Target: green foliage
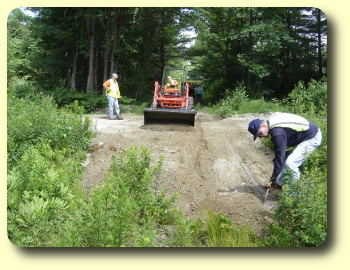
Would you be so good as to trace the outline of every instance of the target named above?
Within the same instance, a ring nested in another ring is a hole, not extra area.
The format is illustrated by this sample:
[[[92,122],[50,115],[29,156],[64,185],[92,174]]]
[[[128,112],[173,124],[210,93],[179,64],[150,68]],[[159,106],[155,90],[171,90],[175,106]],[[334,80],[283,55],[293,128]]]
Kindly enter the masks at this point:
[[[162,158],[155,166],[151,167],[150,151],[146,148],[137,148],[132,146],[112,161],[110,170],[107,174],[105,180],[101,185],[96,187],[92,194],[86,199],[79,186],[82,170],[83,155],[72,156],[61,150],[54,150],[49,144],[38,144],[30,146],[8,174],[8,237],[15,245],[27,247],[58,246],[84,246],[88,247],[113,246],[157,246],[156,238],[159,226],[174,222],[180,215],[177,209],[173,205],[176,196],[166,197],[166,191],[160,191],[152,184],[152,180],[159,177]]]
[[[38,45],[38,40],[31,34],[30,26],[33,21],[31,17],[26,15],[18,8],[12,11],[9,15],[7,21],[7,64],[8,86],[11,87],[15,85],[20,81],[25,81],[32,78],[31,61],[33,57],[39,50]]]
[[[265,239],[267,245],[272,246],[289,246],[293,247],[314,246],[320,246],[325,242],[327,234],[327,191],[325,174],[315,169],[311,171],[304,173],[303,180],[288,185],[284,185],[278,206],[275,213],[276,218],[278,222],[269,229],[269,234]]]
[[[173,211],[172,204],[174,197],[166,198],[162,192],[159,196],[155,187],[151,186],[153,177],[158,177],[161,164],[161,160],[152,168],[150,165],[150,153],[147,148],[131,146],[122,153],[118,158],[114,158],[111,164],[110,170],[107,174],[104,183],[96,188],[93,193],[82,216],[82,224],[85,224],[87,229],[83,230],[85,241],[84,246],[156,246],[156,236],[158,224],[166,224]]]
[[[226,216],[221,213],[215,214],[209,210],[208,215],[206,220],[207,232],[207,246],[212,247],[254,247],[258,246],[257,238],[254,232],[250,228],[246,227],[240,227],[232,223]]]
[[[314,167],[315,168],[319,168],[322,172],[327,173],[327,161],[328,131],[327,116],[328,112],[327,99],[327,82],[325,78],[320,81],[313,80],[309,83],[307,87],[301,81],[290,94],[288,98],[294,113],[299,114],[312,121],[318,125],[322,133],[322,143],[320,147],[312,155],[313,158],[308,158],[303,165],[304,170],[309,170]]]
[[[297,85],[288,96],[288,99],[295,113],[307,113],[308,115],[313,114],[319,117],[327,117],[327,85],[326,78],[322,79],[324,80],[319,81],[311,80],[307,87],[304,82],[299,82]]]
[[[194,220],[188,219],[181,218],[183,219],[178,219],[173,228],[172,232],[171,237],[167,242],[168,246],[181,247],[206,247],[206,240],[207,234],[205,230],[204,223],[201,219]]]
[[[287,112],[288,110],[288,106],[284,105],[282,102],[277,100],[267,101],[263,99],[251,99],[241,104],[238,113],[242,114],[247,113],[266,113],[279,111],[280,112]]]
[[[90,127],[90,120],[81,118],[81,116],[57,108],[52,99],[41,94],[34,95],[33,93],[22,99],[15,96],[10,92],[8,96],[8,146],[7,150],[8,162],[7,200],[8,214],[8,237],[17,246],[54,246],[51,236],[57,233],[57,228],[64,227],[65,222],[71,218],[70,211],[74,211],[82,199],[82,194],[78,185],[81,178],[82,170],[81,164],[84,159],[84,154],[92,134]]]
[[[261,244],[255,233],[248,227],[238,226],[234,224],[222,213],[215,213],[209,210],[206,212],[206,218],[203,220],[198,219],[194,220],[186,219],[179,219],[173,232],[173,238],[168,240],[169,245],[177,247],[256,247],[261,245]]]
[[[233,91],[226,90],[225,94],[226,98],[222,99],[218,104],[209,109],[209,111],[221,116],[234,114],[238,112],[241,105],[242,104],[248,101],[248,97],[243,86],[237,88]]]
[[[219,94],[225,89],[233,89],[236,83],[240,82],[246,85],[248,94],[253,97],[276,98],[285,98],[298,81],[310,82],[311,78],[320,79],[326,72],[326,61],[327,57],[326,46],[317,37],[326,37],[326,18],[322,11],[315,8],[269,8],[249,7],[245,8],[229,7],[217,8],[207,7],[194,9],[194,17],[193,24],[197,28],[198,36],[195,46],[190,48],[188,53],[194,61],[197,69],[192,72],[198,73],[205,78],[206,89],[211,102],[216,102],[223,97]],[[220,81],[219,89],[217,82]]]
[[[65,150],[55,150],[49,145],[41,142],[37,144],[29,146],[24,152],[20,159],[16,162],[8,174],[7,191],[8,223],[8,237],[17,246],[52,246],[50,235],[56,234],[57,227],[63,226],[63,222],[69,217],[67,210],[72,211],[79,200],[79,196],[80,192],[77,184],[81,177],[82,172],[80,163],[82,162],[84,157],[83,152],[76,152],[73,156]]]
[[[95,111],[98,109],[107,107],[108,103],[106,97],[102,95],[89,94],[78,92],[74,89],[70,89],[62,87],[58,87],[48,92],[55,100],[60,107],[67,106],[75,110],[78,104],[81,108],[85,108],[83,112],[90,113]]]
[[[65,107],[74,112],[78,114],[89,113],[94,112],[101,108],[105,108],[109,105],[105,95],[89,94],[78,92],[74,89],[70,89],[63,87],[57,87],[53,89],[45,90],[38,87],[24,80],[19,80],[12,86],[10,91],[12,95],[18,98],[24,98],[28,97],[32,100],[38,99],[37,98],[42,95],[49,96],[53,99],[55,104],[60,108]],[[133,99],[125,98],[126,103]]]
[[[207,108],[209,112],[217,115],[224,116],[236,114],[249,113],[267,113],[273,111],[288,111],[288,106],[283,105],[283,103],[274,99],[274,100],[268,102],[263,99],[249,99],[244,86],[240,85],[233,91],[226,90],[226,97],[217,104],[211,107]]]
[[[89,144],[89,140],[93,135],[90,129],[91,120],[88,118],[82,118],[81,116],[66,110],[58,109],[52,98],[43,96],[42,94],[29,94],[25,99],[18,98],[10,92],[8,96],[7,113],[8,139],[7,143],[8,151],[8,167],[11,168],[14,163],[20,158],[26,149],[32,145],[43,144],[48,144],[51,148],[72,153],[81,149],[87,149]]]

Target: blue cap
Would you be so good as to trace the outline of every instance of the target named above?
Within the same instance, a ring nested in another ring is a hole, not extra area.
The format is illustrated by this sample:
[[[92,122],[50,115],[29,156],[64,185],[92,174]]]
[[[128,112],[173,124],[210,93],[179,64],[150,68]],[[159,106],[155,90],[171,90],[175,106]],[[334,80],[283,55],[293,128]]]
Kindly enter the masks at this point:
[[[254,137],[254,142],[258,136],[258,131],[261,124],[262,120],[258,119],[254,119],[256,120],[253,120],[249,123],[248,130]]]

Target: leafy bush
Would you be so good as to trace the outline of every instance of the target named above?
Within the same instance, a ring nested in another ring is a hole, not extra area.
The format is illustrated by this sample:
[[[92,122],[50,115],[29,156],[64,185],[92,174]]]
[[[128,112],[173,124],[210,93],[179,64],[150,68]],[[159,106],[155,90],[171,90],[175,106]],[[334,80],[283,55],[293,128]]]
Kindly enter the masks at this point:
[[[93,135],[90,129],[90,120],[62,109],[58,109],[52,98],[46,97],[41,94],[30,93],[24,98],[19,98],[10,91],[8,95],[8,146],[7,150],[8,162],[7,200],[8,212],[8,237],[15,244],[19,246],[53,246],[51,235],[56,235],[57,229],[63,226],[67,219],[71,217],[69,211],[74,211],[75,207],[81,199],[81,194],[78,184],[81,178],[82,170],[81,164],[85,157],[85,152]]]
[[[67,156],[67,151],[61,150],[55,150],[48,144],[40,144],[29,146],[15,166],[8,174],[8,237],[16,246],[68,246],[84,246],[88,247],[103,246],[157,246],[157,235],[159,231],[159,226],[171,223],[181,215],[173,204],[176,196],[169,197],[165,195],[166,191],[160,191],[151,183],[159,176],[162,159],[154,166],[150,165],[150,151],[146,148],[137,148],[133,146],[123,152],[118,158],[114,158],[104,181],[101,185],[96,187],[92,194],[86,199],[79,185],[81,180],[83,153],[75,156]]]
[[[110,167],[110,171],[106,176],[104,183],[94,191],[83,217],[83,224],[88,224],[88,230],[84,232],[87,240],[85,245],[90,246],[156,246],[156,236],[158,224],[166,224],[172,220],[172,214],[178,210],[172,208],[175,197],[166,198],[163,191],[159,193],[156,187],[152,185],[153,180],[159,176],[162,160],[160,159],[154,167],[150,166],[151,159],[149,149],[142,147],[138,148],[132,146],[127,149],[118,157],[114,157]]]
[[[175,223],[171,230],[168,229],[168,233],[171,237],[168,238],[166,242],[168,246],[177,247],[205,247],[207,243],[207,233],[204,226],[204,222],[200,219],[192,220],[188,218],[187,219],[183,218],[179,218]]]
[[[104,108],[108,106],[108,101],[104,95],[98,95],[97,93],[89,94],[76,91],[78,90],[62,87],[61,86],[51,89],[42,89],[27,82],[17,83],[12,89],[10,93],[14,96],[18,98],[27,98],[29,95],[32,99],[38,96],[50,96],[54,100],[58,107],[64,107],[75,108],[74,103],[79,105],[79,113],[90,113],[96,111],[97,109]]]
[[[74,89],[70,89],[62,87],[58,87],[53,89],[48,92],[55,100],[60,107],[71,106],[75,101],[80,106],[84,108],[84,112],[90,113],[95,111],[98,109],[106,107],[108,104],[106,97],[104,95],[90,94],[83,93],[78,91]]]
[[[288,111],[288,106],[277,100],[267,101],[263,99],[249,99],[244,86],[240,85],[233,91],[227,90],[225,96],[227,96],[217,104],[207,109],[211,113],[222,116],[229,115],[247,113],[264,113],[280,111]]]
[[[323,244],[326,239],[327,233],[327,190],[325,182],[324,175],[316,170],[304,174],[304,179],[288,185],[284,185],[280,200],[275,215],[278,222],[270,228],[270,235],[265,239],[269,246],[319,246]]]
[[[241,104],[242,104],[248,101],[248,97],[246,94],[244,87],[241,87],[236,89],[233,91],[226,90],[225,94],[226,98],[222,99],[218,104],[213,106],[213,107],[208,109],[210,113],[211,112],[218,115],[222,116],[227,115],[231,115],[236,113],[239,111]]]
[[[36,145],[41,143],[48,144],[54,149],[67,151],[71,153],[81,149],[87,149],[90,139],[93,135],[90,129],[91,120],[88,118],[82,118],[81,116],[63,109],[58,109],[52,98],[43,96],[42,94],[33,95],[29,95],[25,98],[18,98],[10,93],[8,96],[7,117],[7,128],[8,139],[7,143],[8,149],[8,167],[11,168],[15,161],[19,159],[26,149],[32,145]]]
[[[318,125],[322,132],[322,144],[313,155],[315,158],[310,158],[304,163],[303,168],[307,167],[317,167],[321,169],[327,168],[327,156],[328,134],[328,129],[327,116],[328,112],[327,99],[327,83],[325,79],[320,80],[322,81],[317,81],[313,80],[309,83],[307,87],[301,82],[297,85],[295,89],[289,95],[288,99],[293,109],[293,113],[299,114],[312,121]]]
[[[47,144],[39,143],[40,144],[30,146],[26,149],[21,158],[8,174],[7,195],[8,219],[8,237],[15,245],[22,246],[51,246],[51,235],[55,235],[57,228],[63,226],[63,222],[70,217],[68,211],[73,211],[75,202],[79,199],[79,188],[78,184],[81,178],[82,170],[81,163],[84,157],[83,152],[76,152],[74,157],[67,155],[67,151],[61,150],[53,150],[51,146]]]
[[[263,100],[265,99],[258,99],[254,100],[249,100],[241,104],[238,113],[244,114],[242,113],[261,113],[278,112],[276,111],[283,112],[287,112],[288,110],[288,106],[287,106],[280,101],[276,100],[268,101]]]
[[[312,80],[306,88],[303,83],[299,83],[294,90],[290,93],[289,98],[294,113],[301,115],[317,124],[322,132],[322,144],[318,148],[304,163],[302,167],[303,171],[310,171],[315,168],[327,175],[327,165],[328,133],[327,112],[328,114],[327,105],[327,83],[324,78],[323,80],[319,81]],[[326,181],[327,177],[323,177],[324,181]]]
[[[248,227],[244,227],[235,225],[222,213],[215,213],[209,210],[206,212],[206,217],[204,220],[198,219],[194,220],[179,218],[173,231],[173,237],[167,240],[170,246],[181,247],[254,247],[261,246],[261,243],[256,234]]]
[[[327,83],[325,78],[319,82],[312,79],[307,87],[303,82],[299,82],[298,84],[288,96],[288,99],[295,113],[321,114],[323,117],[327,117]]]

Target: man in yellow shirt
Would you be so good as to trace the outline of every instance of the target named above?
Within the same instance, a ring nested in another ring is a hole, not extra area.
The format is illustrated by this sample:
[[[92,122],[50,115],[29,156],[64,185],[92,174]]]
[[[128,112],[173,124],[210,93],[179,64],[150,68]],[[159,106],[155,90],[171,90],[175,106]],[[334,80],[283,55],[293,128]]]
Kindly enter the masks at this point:
[[[179,81],[173,80],[171,76],[168,76],[167,78],[168,82],[165,86],[165,89],[170,88],[174,88],[178,87],[179,83],[177,82]]]
[[[117,83],[118,76],[116,73],[112,73],[112,78],[106,81],[103,85],[103,86],[106,91],[106,96],[108,100],[108,111],[109,117],[112,121],[114,110],[116,115],[116,120],[120,120],[124,119],[120,117],[120,110],[118,102],[118,98],[121,98],[118,82]]]

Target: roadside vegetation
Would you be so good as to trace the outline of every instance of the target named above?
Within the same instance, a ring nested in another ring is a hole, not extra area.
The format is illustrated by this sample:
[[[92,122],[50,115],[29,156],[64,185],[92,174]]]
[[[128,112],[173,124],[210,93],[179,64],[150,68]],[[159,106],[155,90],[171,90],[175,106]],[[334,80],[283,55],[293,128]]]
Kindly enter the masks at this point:
[[[209,112],[227,115],[246,113],[263,113],[286,110],[301,114],[319,125],[323,133],[323,143],[303,165],[303,182],[285,186],[275,213],[275,221],[268,230],[265,236],[259,238],[251,229],[234,224],[222,213],[207,212],[205,219],[192,220],[185,218],[176,206],[177,195],[166,197],[166,190],[158,190],[153,183],[158,177],[163,163],[162,159],[151,163],[151,154],[148,148],[131,146],[118,156],[115,156],[105,177],[104,183],[96,187],[92,194],[87,194],[80,185],[82,174],[82,164],[91,139],[94,135],[90,128],[90,121],[80,113],[86,110],[75,103],[59,107],[52,97],[31,94],[24,97],[17,97],[15,93],[8,92],[8,192],[7,196],[8,208],[8,237],[13,244],[24,247],[50,247],[54,246],[73,247],[161,247],[165,246],[180,247],[242,247],[319,246],[325,241],[327,234],[327,86],[325,81],[312,81],[308,86],[300,82],[284,102],[257,100],[252,100],[244,94],[244,89],[239,89],[216,105],[206,108]],[[265,139],[267,146],[271,145]]]

